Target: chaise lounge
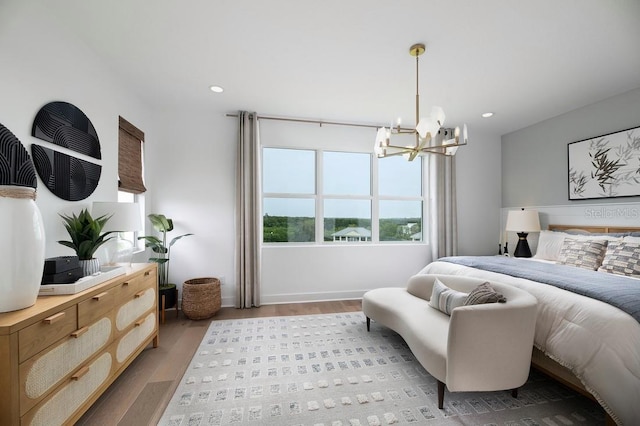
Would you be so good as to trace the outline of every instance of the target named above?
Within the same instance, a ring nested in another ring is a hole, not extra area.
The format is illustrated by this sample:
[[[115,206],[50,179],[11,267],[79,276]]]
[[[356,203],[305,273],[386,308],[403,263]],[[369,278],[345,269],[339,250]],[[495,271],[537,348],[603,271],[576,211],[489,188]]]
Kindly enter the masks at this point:
[[[517,398],[517,389],[525,383],[528,377],[533,346],[537,301],[532,295],[520,289],[495,282],[490,283],[491,287],[506,298],[506,303],[487,303],[456,307],[448,314],[430,305],[435,279],[448,288],[460,292],[469,293],[485,281],[473,278],[443,275],[417,275],[410,278],[406,288],[382,288],[369,291],[363,296],[362,309],[367,318],[367,328],[369,332],[371,320],[393,330],[402,336],[419,362],[438,382],[438,408],[443,409],[445,385],[449,391],[485,391],[512,390],[512,395]]]

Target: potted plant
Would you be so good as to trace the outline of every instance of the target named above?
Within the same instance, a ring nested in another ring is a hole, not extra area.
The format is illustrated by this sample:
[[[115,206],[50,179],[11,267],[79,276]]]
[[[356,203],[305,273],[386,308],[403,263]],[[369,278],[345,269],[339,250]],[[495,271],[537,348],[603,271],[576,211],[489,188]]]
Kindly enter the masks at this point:
[[[58,241],[58,243],[73,249],[78,257],[84,276],[88,276],[100,271],[100,262],[94,255],[97,249],[113,237],[106,237],[115,231],[102,232],[105,225],[111,216],[104,215],[93,219],[87,209],[83,209],[79,215],[74,214],[70,215],[60,215],[65,223],[65,227],[72,241]]]
[[[159,300],[162,300],[163,294],[165,298],[165,308],[172,308],[177,304],[176,291],[176,284],[169,282],[169,266],[171,247],[180,239],[194,234],[189,233],[177,236],[171,239],[167,245],[167,233],[173,230],[173,221],[162,214],[149,214],[148,217],[154,229],[161,233],[162,239],[152,235],[137,237],[145,240],[145,247],[149,247],[157,256],[149,258],[150,262],[158,263]]]

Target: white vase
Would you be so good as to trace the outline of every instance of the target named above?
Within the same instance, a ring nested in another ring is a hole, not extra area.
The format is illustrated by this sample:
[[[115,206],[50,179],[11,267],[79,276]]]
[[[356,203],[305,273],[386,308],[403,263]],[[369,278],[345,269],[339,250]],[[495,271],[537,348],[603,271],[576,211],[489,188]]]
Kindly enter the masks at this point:
[[[0,252],[0,312],[7,312],[26,308],[35,304],[41,283],[44,265],[45,241],[45,233],[41,214],[35,202],[35,188],[12,186],[0,186]]]

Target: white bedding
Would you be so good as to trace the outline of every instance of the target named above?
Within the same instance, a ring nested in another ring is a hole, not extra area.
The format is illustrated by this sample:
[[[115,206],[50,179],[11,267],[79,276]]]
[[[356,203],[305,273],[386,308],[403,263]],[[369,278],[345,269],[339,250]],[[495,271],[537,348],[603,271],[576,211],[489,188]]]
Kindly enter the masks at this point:
[[[640,424],[640,324],[628,314],[606,303],[548,285],[506,275],[441,261],[436,261],[426,266],[420,273],[431,273],[470,276],[509,284],[526,290],[539,300],[534,345],[551,358],[568,368],[576,375],[618,424],[631,425]]]

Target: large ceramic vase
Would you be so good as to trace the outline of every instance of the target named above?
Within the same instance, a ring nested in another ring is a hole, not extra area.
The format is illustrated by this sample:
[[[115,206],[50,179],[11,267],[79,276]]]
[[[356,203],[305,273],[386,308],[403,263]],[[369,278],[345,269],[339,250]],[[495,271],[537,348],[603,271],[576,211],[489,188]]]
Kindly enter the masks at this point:
[[[41,283],[43,271],[45,251],[45,234],[41,214],[35,202],[35,188],[12,186],[0,186],[0,296],[0,312],[6,312],[26,308],[35,304]]]

